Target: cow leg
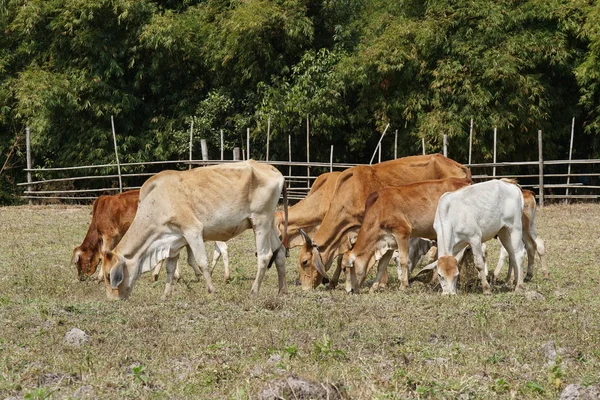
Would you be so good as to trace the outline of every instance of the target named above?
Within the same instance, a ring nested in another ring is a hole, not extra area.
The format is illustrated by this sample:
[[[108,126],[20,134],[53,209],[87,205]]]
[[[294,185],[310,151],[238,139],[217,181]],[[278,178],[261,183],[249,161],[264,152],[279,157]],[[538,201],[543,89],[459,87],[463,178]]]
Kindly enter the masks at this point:
[[[500,253],[498,261],[495,269],[493,275],[493,282],[499,281],[498,280],[499,276],[502,269],[505,263],[506,258],[508,255],[508,253],[500,241]],[[507,278],[507,283],[510,277],[511,271],[510,268],[508,272],[509,276]]]
[[[155,266],[155,267],[152,274],[152,279],[154,282],[158,281],[158,277],[162,266],[164,262],[164,260],[160,262]]]
[[[523,231],[523,240],[527,254],[528,263],[527,268],[527,273],[524,279],[526,281],[530,281],[533,277],[533,272],[535,260],[536,248],[537,247],[533,237],[529,231]]]
[[[498,232],[498,236],[504,247],[505,247],[509,257],[509,269],[514,270],[515,291],[522,291],[524,288],[523,283],[524,279],[522,267],[523,258],[525,254],[525,250],[522,238],[522,232],[518,229],[509,230],[506,227]]]
[[[491,288],[487,280],[485,264],[483,252],[482,244],[480,240],[475,240],[469,243],[472,249],[473,257],[475,266],[479,272],[483,293],[487,295],[491,295]]]
[[[336,268],[329,282],[328,287],[331,289],[335,289],[339,281],[339,279],[342,269],[342,257],[337,257],[337,261]]]
[[[407,290],[409,287],[409,276],[410,272],[408,264],[409,246],[409,238],[405,235],[396,235],[396,240],[398,248],[398,269],[400,285],[400,290]]]
[[[371,294],[376,291],[381,287],[384,287],[387,282],[387,278],[385,284],[380,281],[387,275],[387,271],[388,265],[393,255],[393,250],[389,250],[383,255],[379,261],[378,272],[375,281],[372,286],[370,290]]]
[[[267,216],[259,216],[253,219],[253,225],[255,236],[257,255],[257,274],[249,295],[257,295],[264,277],[267,267],[275,252],[280,248],[281,244],[275,231],[274,232],[272,217],[270,222]],[[285,268],[280,269],[278,266],[277,270],[279,279],[279,292],[283,293],[287,292],[285,278]]]
[[[162,298],[164,300],[171,296],[173,288],[173,285],[177,282],[178,276],[176,277],[177,268],[178,254],[165,260],[166,267],[167,273],[166,283],[164,293]]]
[[[190,247],[189,245],[186,246],[187,256],[187,261],[188,263],[192,268],[194,272],[196,277],[196,281],[199,282],[201,278],[201,272],[196,263],[194,257],[193,252]]]
[[[542,270],[544,277],[545,278],[549,278],[549,273],[546,262],[545,249],[545,244],[543,240],[541,238],[537,237],[535,240],[536,247],[536,251],[540,259],[540,262],[542,266]]]
[[[194,232],[184,232],[184,237],[188,243],[187,247],[188,255],[188,261],[196,273],[199,267],[201,269],[206,283],[207,291],[212,294],[215,290],[212,279],[207,257],[205,244],[200,230],[200,233]]]
[[[218,259],[222,257],[224,266],[224,282],[227,283],[230,279],[230,274],[228,254],[228,248],[225,242],[221,242],[217,241],[215,244],[215,249],[213,255],[212,263],[211,268],[211,273],[214,272],[214,269],[217,263]]]
[[[284,247],[280,246],[276,252],[275,261],[278,277],[278,282],[279,294],[287,294],[287,287],[285,279],[285,270],[286,252]]]

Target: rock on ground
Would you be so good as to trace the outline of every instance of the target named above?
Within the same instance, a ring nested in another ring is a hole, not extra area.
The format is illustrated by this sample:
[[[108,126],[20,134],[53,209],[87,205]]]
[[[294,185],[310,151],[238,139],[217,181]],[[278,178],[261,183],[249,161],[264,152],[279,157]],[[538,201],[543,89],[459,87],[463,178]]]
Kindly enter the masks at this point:
[[[560,400],[595,400],[600,399],[600,391],[597,387],[593,386],[589,387],[585,387],[575,384],[570,384],[563,390],[560,396]]]
[[[293,376],[277,380],[272,382],[258,394],[258,400],[265,400],[288,399],[309,400],[307,399],[316,400],[322,399],[339,400],[347,400],[349,398],[342,386],[338,386],[327,383],[318,383],[309,381]]]
[[[79,346],[89,342],[91,338],[83,331],[77,328],[73,328],[68,332],[66,333],[63,341],[65,345]]]

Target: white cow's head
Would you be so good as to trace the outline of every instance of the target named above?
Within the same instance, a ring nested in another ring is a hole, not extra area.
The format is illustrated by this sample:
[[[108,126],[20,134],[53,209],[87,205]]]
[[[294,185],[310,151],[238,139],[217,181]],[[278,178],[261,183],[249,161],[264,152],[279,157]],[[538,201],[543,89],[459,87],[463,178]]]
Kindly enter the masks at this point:
[[[459,273],[458,267],[458,263],[456,258],[452,256],[443,256],[439,257],[437,265],[437,271],[440,284],[442,288],[442,294],[457,294],[457,285]]]

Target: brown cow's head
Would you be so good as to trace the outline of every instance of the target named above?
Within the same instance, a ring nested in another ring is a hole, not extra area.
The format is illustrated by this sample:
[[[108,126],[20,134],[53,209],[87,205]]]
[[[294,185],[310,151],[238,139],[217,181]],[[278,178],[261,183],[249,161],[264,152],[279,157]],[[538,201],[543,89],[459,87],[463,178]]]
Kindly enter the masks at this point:
[[[81,281],[85,280],[86,277],[93,275],[96,271],[98,265],[101,261],[100,253],[96,250],[89,250],[91,249],[83,250],[80,246],[74,249],[72,258],[71,262],[76,265],[78,273],[78,279]]]
[[[125,258],[120,254],[107,251],[104,255],[104,261],[102,265],[102,274],[103,272],[107,297],[112,300],[127,299],[131,292],[132,286]]]
[[[305,290],[310,290],[316,288],[322,283],[324,277],[328,279],[327,275],[322,264],[321,257],[319,253],[318,248],[304,231],[300,229],[300,232],[304,240],[304,244],[301,246],[298,259],[298,267],[302,289]]]
[[[456,257],[450,256],[443,256],[438,258],[437,271],[440,284],[442,288],[443,294],[457,294],[457,285],[459,273],[457,261]]]

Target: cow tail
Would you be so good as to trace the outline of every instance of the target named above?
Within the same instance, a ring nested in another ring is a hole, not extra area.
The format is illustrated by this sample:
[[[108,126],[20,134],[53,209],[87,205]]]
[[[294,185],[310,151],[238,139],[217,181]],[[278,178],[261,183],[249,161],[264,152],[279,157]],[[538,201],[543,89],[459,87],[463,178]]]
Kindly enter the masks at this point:
[[[284,237],[283,243],[286,253],[286,257],[289,257],[289,239],[287,234],[288,224],[288,200],[287,185],[284,179],[283,192],[283,196],[284,218],[284,226],[283,239]]]
[[[288,220],[288,205],[287,186],[284,179],[284,183],[282,191],[283,197],[284,217],[284,221],[283,240],[280,247],[279,247],[274,251],[272,256],[266,268],[269,269],[272,265],[275,260],[278,253],[284,246],[286,253],[286,257],[290,256],[289,255],[288,240],[287,234]]]

